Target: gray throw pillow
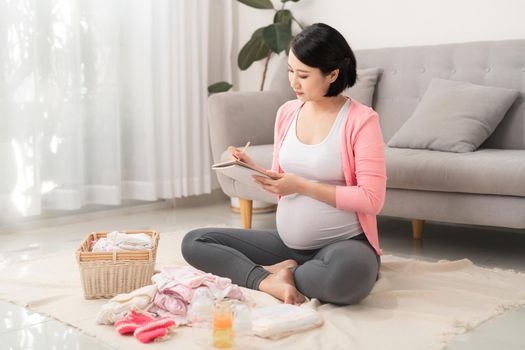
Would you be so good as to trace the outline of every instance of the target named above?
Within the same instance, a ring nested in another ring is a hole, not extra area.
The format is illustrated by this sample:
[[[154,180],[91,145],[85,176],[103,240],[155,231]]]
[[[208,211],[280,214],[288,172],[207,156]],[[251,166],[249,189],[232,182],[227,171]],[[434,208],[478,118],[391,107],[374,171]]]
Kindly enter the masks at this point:
[[[519,94],[518,91],[504,88],[476,85],[471,83],[434,78],[430,83],[428,88],[412,115],[393,136],[388,143],[389,147],[427,149],[460,153],[474,151],[491,135]]]
[[[372,107],[373,96],[375,88],[380,72],[380,68],[369,68],[365,69],[357,69],[357,80],[355,84],[350,88],[345,89],[342,94],[354,99],[367,106]]]

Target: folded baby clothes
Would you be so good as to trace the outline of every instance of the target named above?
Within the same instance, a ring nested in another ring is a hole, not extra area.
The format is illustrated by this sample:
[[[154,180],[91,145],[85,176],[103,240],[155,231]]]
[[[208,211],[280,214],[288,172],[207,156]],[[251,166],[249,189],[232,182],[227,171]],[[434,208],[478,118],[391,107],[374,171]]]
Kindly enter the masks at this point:
[[[152,248],[152,240],[150,236],[143,233],[130,234],[113,231],[108,234],[107,237],[112,243],[122,249],[131,250],[143,250]]]
[[[154,303],[148,310],[148,311],[153,313],[157,316],[162,317],[167,316],[171,318],[178,325],[176,326],[181,326],[186,325],[190,323],[190,320],[188,316],[189,312],[189,310],[183,315],[175,314],[164,309],[158,306]],[[188,308],[187,304],[185,307]],[[160,294],[159,292],[156,296]]]
[[[92,248],[92,252],[108,252],[121,249],[124,250],[143,250],[152,248],[152,241],[151,237],[143,233],[130,234],[113,231],[108,233],[106,237],[101,238],[96,241]]]
[[[231,282],[231,279],[214,275],[210,273],[206,273],[190,266],[173,266],[171,267],[165,267],[161,269],[161,273],[153,276],[152,279],[157,286],[160,292],[169,289],[175,293],[179,294],[186,302],[191,302],[194,290],[200,287],[208,287],[215,299],[231,298],[243,301],[244,296],[240,288]]]
[[[277,304],[255,309],[252,313],[253,327],[254,334],[260,337],[274,339],[279,339],[287,336],[296,333],[319,327],[323,324],[323,320],[320,314],[313,309],[305,305],[299,306],[288,304]]]
[[[103,237],[93,242],[91,249],[92,252],[111,252],[119,249],[120,248],[116,246],[110,241],[107,238]]]
[[[152,304],[157,291],[156,285],[149,285],[135,290],[129,293],[118,294],[103,305],[97,316],[96,321],[99,324],[112,324],[119,320],[124,318],[130,309],[147,310]]]
[[[116,330],[122,335],[134,335],[136,339],[137,339],[143,343],[148,343],[154,341],[159,341],[167,339],[170,330],[177,324],[169,317],[154,318],[145,313],[134,310],[130,310],[122,320],[115,322]]]
[[[236,285],[231,283],[230,279],[217,276],[196,269],[190,266],[175,266],[161,268],[161,272],[153,276],[152,280],[158,288],[158,292],[154,299],[154,305],[158,308],[169,312],[181,318],[187,317],[188,305],[192,300],[194,291],[200,287],[208,288],[214,298],[220,300],[226,297],[242,301],[246,300],[240,288]]]
[[[185,316],[187,313],[187,304],[186,300],[177,293],[166,288],[163,292],[158,292],[155,296],[154,300],[154,304],[156,307],[169,312],[172,314],[179,316]]]

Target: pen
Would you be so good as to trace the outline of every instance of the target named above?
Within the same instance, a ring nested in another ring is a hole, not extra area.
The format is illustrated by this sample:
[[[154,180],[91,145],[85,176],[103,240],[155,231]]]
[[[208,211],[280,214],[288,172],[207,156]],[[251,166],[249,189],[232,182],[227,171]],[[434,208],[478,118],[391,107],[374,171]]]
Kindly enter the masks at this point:
[[[250,144],[252,142],[248,141],[240,153],[244,153]]]

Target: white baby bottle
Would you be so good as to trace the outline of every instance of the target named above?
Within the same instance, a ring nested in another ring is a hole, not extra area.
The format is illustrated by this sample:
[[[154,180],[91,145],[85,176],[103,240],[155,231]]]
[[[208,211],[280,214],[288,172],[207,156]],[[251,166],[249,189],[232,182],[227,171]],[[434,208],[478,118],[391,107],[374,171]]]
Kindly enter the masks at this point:
[[[190,308],[190,317],[192,328],[193,340],[196,345],[203,346],[210,346],[212,342],[213,319],[214,305],[214,299],[208,288],[200,287],[194,293]]]

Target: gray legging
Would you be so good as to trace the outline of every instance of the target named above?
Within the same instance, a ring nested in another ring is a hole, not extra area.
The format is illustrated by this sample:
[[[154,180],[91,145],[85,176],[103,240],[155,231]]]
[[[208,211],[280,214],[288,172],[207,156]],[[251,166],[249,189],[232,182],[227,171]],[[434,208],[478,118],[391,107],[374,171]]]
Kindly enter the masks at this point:
[[[316,250],[297,250],[287,247],[280,238],[276,230],[263,230],[224,228],[200,228],[188,232],[182,241],[182,254],[187,262],[198,269],[231,279],[233,283],[258,291],[260,282],[270,274],[260,265],[272,265],[288,259],[294,259],[299,265],[293,271],[296,288],[305,296],[336,304],[353,304],[359,302],[369,294],[378,276],[380,259],[363,234],[353,238],[330,244]]]

